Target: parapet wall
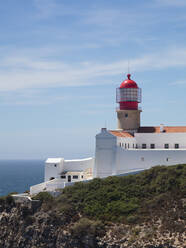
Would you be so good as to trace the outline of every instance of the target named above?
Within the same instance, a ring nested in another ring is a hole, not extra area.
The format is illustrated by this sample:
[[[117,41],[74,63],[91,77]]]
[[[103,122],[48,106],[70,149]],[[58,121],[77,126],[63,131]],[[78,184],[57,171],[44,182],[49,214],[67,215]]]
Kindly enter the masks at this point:
[[[94,158],[88,158],[84,159],[70,160],[64,160],[64,168],[63,166],[64,171],[85,171],[85,170],[90,168],[93,169],[94,165]]]

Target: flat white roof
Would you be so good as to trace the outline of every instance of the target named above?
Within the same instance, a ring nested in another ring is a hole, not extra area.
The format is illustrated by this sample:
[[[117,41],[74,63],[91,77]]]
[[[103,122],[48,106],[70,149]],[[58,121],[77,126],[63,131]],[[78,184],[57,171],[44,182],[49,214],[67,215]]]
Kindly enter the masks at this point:
[[[65,159],[61,158],[48,158],[45,163],[59,163],[63,161]]]
[[[90,158],[79,159],[65,160],[65,162],[76,162],[87,161],[95,159],[92,157],[88,157]]]

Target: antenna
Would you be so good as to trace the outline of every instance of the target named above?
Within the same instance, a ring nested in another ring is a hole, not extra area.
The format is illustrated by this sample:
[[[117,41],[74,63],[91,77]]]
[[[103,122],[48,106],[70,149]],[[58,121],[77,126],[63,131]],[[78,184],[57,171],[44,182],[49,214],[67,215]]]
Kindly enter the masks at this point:
[[[105,127],[107,130],[107,121],[105,119]]]
[[[128,74],[130,74],[130,62],[128,58]]]

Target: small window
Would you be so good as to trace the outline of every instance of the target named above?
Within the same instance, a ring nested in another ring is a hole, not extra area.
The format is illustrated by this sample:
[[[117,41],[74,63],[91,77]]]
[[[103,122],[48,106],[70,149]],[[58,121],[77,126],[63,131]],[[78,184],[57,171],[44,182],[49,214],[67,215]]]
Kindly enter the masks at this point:
[[[49,179],[52,180],[56,178],[52,177]]]
[[[151,149],[155,149],[155,144],[151,144],[150,147]]]
[[[125,150],[127,148],[127,144],[125,142]]]
[[[56,163],[55,165],[54,163],[54,167],[57,167]]]
[[[78,175],[73,175],[73,179],[78,179]]]
[[[80,177],[83,178],[83,175]]]
[[[175,144],[175,149],[179,149],[179,144]]]
[[[133,148],[134,150],[135,146],[133,143]]]
[[[125,116],[126,119],[128,117],[128,113],[126,113]]]
[[[167,163],[169,160],[169,158],[166,158]]]
[[[146,149],[146,144],[142,144],[142,149]]]
[[[65,175],[61,175],[61,179],[66,179],[66,176]]]
[[[136,143],[136,149],[138,149],[138,145]]]
[[[167,149],[169,149],[169,144],[164,144],[164,148]]]
[[[141,157],[141,161],[144,161],[144,157]]]
[[[121,148],[122,144],[120,141],[120,146]]]
[[[128,150],[130,148],[130,144],[128,142]]]

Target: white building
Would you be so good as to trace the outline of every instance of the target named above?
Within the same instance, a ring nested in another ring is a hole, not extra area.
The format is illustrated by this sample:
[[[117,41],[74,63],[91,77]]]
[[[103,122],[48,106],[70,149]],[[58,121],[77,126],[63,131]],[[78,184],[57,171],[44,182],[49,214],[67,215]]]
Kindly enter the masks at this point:
[[[138,106],[141,101],[141,90],[135,82],[130,79],[130,73],[128,79],[122,82],[116,93],[116,97],[119,108],[116,110],[117,114],[118,126],[116,130],[107,130],[106,128],[102,128],[100,133],[96,135],[96,141],[95,158],[90,158],[78,160],[65,160],[62,158],[50,158],[46,160],[45,169],[45,182],[31,187],[30,190],[31,194],[35,194],[41,191],[54,191],[59,188],[63,188],[76,182],[89,180],[93,178],[99,177],[101,178],[113,175],[120,175],[147,169],[157,165],[172,165],[182,163],[186,163],[186,126],[169,127],[161,124],[159,127],[145,127],[140,125],[140,115],[142,111]]]
[[[32,194],[36,194],[42,191],[55,191],[56,189],[63,188],[68,185],[70,185],[76,182],[80,181],[89,180],[93,178],[94,158],[90,158],[73,160],[64,160],[64,158],[48,158],[45,163],[45,171],[44,182],[30,187],[30,193]]]

